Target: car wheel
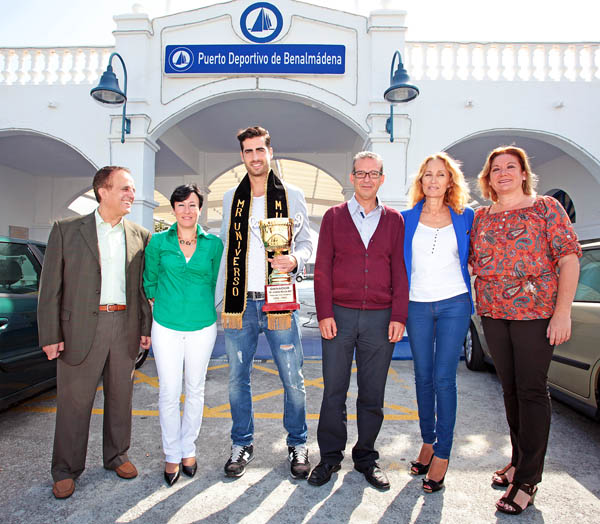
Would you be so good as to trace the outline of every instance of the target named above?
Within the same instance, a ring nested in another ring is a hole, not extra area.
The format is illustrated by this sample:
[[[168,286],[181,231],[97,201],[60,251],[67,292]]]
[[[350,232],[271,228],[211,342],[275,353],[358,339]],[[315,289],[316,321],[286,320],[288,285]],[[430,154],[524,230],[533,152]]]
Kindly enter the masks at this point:
[[[139,369],[144,363],[148,355],[149,351],[150,350],[146,350],[141,347],[140,346],[139,350],[135,363],[135,369]]]
[[[463,345],[464,347],[465,362],[468,369],[475,371],[481,371],[486,368],[484,359],[484,355],[478,335],[473,322],[471,322]]]
[[[296,277],[296,281],[300,283],[301,282],[303,281],[303,276],[301,275],[297,275]]]

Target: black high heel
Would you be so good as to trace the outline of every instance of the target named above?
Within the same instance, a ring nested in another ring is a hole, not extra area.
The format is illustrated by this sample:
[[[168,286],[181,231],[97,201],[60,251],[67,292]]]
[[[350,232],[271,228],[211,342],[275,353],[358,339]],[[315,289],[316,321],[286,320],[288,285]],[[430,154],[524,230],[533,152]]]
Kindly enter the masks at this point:
[[[177,471],[173,473],[168,473],[165,469],[164,474],[164,478],[168,486],[171,487],[177,482],[180,476],[181,468],[182,467],[178,467]]]
[[[411,461],[410,464],[411,466],[409,470],[410,474],[417,476],[420,475],[426,474],[429,470],[432,461],[433,459],[434,453],[432,450],[432,454],[430,458],[429,463],[425,464],[422,463],[417,460],[415,461]],[[422,451],[425,445],[424,443],[420,451]]]
[[[436,481],[431,479],[426,478],[422,480],[423,484],[423,490],[427,493],[432,493],[441,490],[444,486],[445,474],[440,481]]]
[[[417,476],[425,474],[428,472],[433,458],[433,454],[428,464],[424,464],[417,461],[412,461],[410,462],[411,466],[409,470],[410,474]]]
[[[182,463],[182,470],[185,475],[189,477],[194,477],[197,471],[197,463],[196,461],[193,465],[189,466],[186,465]]]
[[[427,477],[423,479],[423,490],[427,493],[432,493],[441,490],[444,486],[445,475],[446,475],[449,463],[449,460],[448,460],[445,473],[441,480],[437,481],[427,478]],[[433,456],[432,459],[433,461]]]

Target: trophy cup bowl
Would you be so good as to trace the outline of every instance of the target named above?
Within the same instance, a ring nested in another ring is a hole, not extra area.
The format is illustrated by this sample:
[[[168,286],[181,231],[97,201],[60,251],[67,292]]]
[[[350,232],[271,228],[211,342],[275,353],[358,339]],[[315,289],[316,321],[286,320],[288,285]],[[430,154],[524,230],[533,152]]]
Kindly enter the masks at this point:
[[[290,250],[293,237],[293,227],[294,221],[290,218],[270,218],[259,221],[259,227],[261,236],[265,250],[274,256],[282,254],[282,252]],[[274,268],[269,278],[269,284],[286,284],[291,283],[291,276]]]
[[[273,257],[281,254],[285,251],[290,252],[294,234],[294,225],[300,227],[302,223],[302,218],[300,214],[295,220],[291,218],[267,218],[259,222],[259,228],[262,241],[266,251]],[[268,283],[265,287],[265,303],[262,311],[282,311],[300,309],[296,299],[296,289],[288,273],[273,269],[269,276]]]

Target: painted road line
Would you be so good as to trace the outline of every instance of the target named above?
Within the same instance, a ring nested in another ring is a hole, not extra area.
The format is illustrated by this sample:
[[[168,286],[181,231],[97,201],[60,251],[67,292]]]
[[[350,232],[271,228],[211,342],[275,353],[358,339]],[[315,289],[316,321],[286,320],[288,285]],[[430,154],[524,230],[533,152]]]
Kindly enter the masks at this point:
[[[418,420],[417,410],[386,402],[383,407],[395,413],[384,413],[384,420]],[[41,402],[55,399],[57,395],[54,394],[31,400],[22,405],[12,408],[17,411],[39,413],[56,413],[56,407],[37,405]],[[204,406],[203,417],[208,418],[214,418],[231,419],[230,404],[226,403],[214,407]],[[134,374],[135,378],[134,383],[147,385],[155,389],[159,387],[158,377],[152,377],[136,369]],[[284,394],[283,388],[276,389],[252,396],[253,403],[279,396]],[[257,419],[283,419],[283,412],[255,412],[253,416]],[[305,388],[312,387],[319,389],[324,389],[323,377],[318,377],[314,379],[305,380]],[[132,416],[159,416],[159,410],[132,409]],[[277,369],[258,364],[252,365],[256,370],[275,375],[279,374]],[[398,376],[396,371],[390,368],[390,376],[397,382],[404,382]],[[215,370],[227,368],[229,364],[219,364],[208,368],[208,370]],[[306,417],[310,420],[319,420],[319,413],[307,413]],[[101,415],[105,412],[103,408],[93,408],[92,414]],[[356,398],[357,394],[353,392],[348,392],[348,398]],[[348,414],[347,419],[356,420],[356,414]],[[358,368],[354,367],[350,371],[355,374]],[[100,391],[104,388],[99,386],[96,391]],[[185,397],[181,395],[182,403]]]

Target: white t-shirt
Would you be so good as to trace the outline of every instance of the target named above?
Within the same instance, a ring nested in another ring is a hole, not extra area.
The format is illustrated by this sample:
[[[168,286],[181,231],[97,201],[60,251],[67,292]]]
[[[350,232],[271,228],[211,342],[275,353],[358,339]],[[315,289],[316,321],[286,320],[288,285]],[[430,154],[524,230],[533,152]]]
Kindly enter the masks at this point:
[[[248,278],[247,291],[264,292],[266,267],[266,252],[260,235],[260,231],[257,224],[255,227],[250,227],[250,231],[248,261]],[[261,220],[265,218],[265,195],[258,197],[252,197],[252,203],[251,216],[254,220],[250,222],[256,224]]]
[[[435,228],[419,223],[412,241],[412,251],[411,280],[409,294],[409,300],[419,302],[433,302],[447,299],[468,292],[462,273],[455,232],[452,224],[441,228]]]

